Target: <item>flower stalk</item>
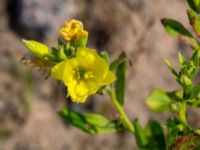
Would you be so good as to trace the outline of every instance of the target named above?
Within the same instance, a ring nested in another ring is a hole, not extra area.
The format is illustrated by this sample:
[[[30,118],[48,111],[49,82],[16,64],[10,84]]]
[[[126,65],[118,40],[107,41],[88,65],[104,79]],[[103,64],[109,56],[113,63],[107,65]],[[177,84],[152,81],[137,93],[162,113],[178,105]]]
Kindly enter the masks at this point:
[[[136,132],[135,131],[133,126],[127,115],[122,107],[117,100],[115,95],[113,91],[111,90],[108,91],[108,92],[111,98],[111,99],[115,106],[117,110],[120,115],[123,122],[126,126],[128,130],[132,133]]]
[[[179,112],[179,119],[185,124],[189,124],[187,122],[186,113],[186,109],[187,105],[186,102],[183,102],[182,105],[182,107],[180,111]]]

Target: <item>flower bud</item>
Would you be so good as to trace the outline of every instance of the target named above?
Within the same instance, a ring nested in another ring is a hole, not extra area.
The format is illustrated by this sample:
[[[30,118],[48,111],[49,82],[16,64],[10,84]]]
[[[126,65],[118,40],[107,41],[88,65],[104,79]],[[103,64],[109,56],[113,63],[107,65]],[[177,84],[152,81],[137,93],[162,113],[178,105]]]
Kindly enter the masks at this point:
[[[48,47],[45,45],[36,41],[30,40],[24,40],[23,38],[23,42],[28,49],[31,53],[38,57],[41,57],[50,56],[51,54]]]
[[[74,20],[71,20],[65,23],[66,26],[65,27],[60,29],[60,33],[63,39],[65,39],[67,41],[72,41],[73,45],[73,46],[78,47],[85,47],[87,43],[88,36],[88,32],[87,31],[83,29],[83,25],[82,22],[72,19]]]
[[[72,19],[74,20],[71,20],[65,23],[66,26],[65,27],[60,29],[60,33],[63,38],[67,41],[69,41],[75,38],[75,39],[80,37],[80,33],[81,35],[83,31],[83,26],[82,22]]]

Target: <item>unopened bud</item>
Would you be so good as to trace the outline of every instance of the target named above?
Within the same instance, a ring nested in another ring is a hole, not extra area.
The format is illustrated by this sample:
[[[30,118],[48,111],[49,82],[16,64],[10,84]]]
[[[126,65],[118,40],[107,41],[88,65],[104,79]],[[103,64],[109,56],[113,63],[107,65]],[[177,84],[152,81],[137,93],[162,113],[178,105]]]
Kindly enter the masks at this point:
[[[23,42],[30,52],[36,56],[41,57],[50,56],[51,52],[50,54],[49,48],[45,45],[36,41],[30,40],[23,40],[25,39],[22,40]]]

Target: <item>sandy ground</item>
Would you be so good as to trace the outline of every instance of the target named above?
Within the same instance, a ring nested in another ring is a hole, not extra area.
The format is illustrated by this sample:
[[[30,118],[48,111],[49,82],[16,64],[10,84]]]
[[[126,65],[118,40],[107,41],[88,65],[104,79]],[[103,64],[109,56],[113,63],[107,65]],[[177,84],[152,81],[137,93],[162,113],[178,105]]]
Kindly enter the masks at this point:
[[[154,118],[163,122],[170,114],[160,113],[158,114],[151,112],[144,102],[150,91],[158,87],[173,90],[179,88],[167,69],[163,62],[163,58],[168,58],[177,68],[177,58],[178,50],[181,50],[186,56],[190,55],[188,47],[167,35],[160,22],[161,17],[168,17],[176,19],[184,23],[185,27],[189,27],[186,14],[187,5],[185,1],[181,0],[135,0],[117,1],[113,0],[91,1],[90,0],[83,2],[70,0],[68,6],[72,7],[66,17],[60,17],[53,26],[52,30],[43,39],[44,42],[53,46],[58,35],[57,31],[59,27],[63,25],[64,20],[72,18],[78,18],[82,20],[90,33],[89,46],[103,50],[109,50],[113,59],[123,50],[125,50],[129,59],[133,62],[133,66],[130,66],[127,76],[125,109],[131,119],[137,118],[144,126],[150,118]],[[29,79],[34,83],[27,97],[26,93],[30,83],[24,79],[23,73],[29,77],[30,69],[24,66],[20,63],[20,59],[26,50],[21,41],[23,37],[16,30],[12,30],[9,25],[9,17],[6,8],[6,1],[0,0],[0,33],[1,37],[0,44],[0,65],[1,69],[0,84],[0,92],[1,96],[0,103],[0,129],[5,129],[9,132],[9,136],[0,141],[0,150],[99,150],[129,150],[136,149],[134,138],[130,133],[116,134],[90,135],[86,134],[71,126],[66,126],[56,113],[61,108],[67,103],[64,101],[65,93],[62,87],[58,87],[53,79],[44,80],[40,73],[35,69],[33,72],[33,78]],[[81,107],[88,111],[98,112],[109,117],[116,117],[118,116],[112,104],[109,100],[108,96],[95,96],[90,99],[87,104],[76,107]]]

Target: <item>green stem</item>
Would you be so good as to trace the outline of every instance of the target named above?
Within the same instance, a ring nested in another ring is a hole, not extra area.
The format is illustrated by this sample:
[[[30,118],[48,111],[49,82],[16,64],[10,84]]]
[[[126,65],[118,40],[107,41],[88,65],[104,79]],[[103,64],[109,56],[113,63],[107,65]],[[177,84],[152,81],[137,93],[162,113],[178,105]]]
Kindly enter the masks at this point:
[[[122,120],[129,130],[130,132],[134,133],[134,128],[131,122],[124,111],[123,107],[121,106],[117,100],[115,95],[113,91],[110,90],[109,92],[109,96],[110,95],[112,100],[118,111],[120,115]]]
[[[189,124],[187,122],[186,113],[186,109],[187,105],[186,102],[183,102],[182,105],[182,107],[180,111],[179,112],[179,117],[182,122],[186,124]]]

